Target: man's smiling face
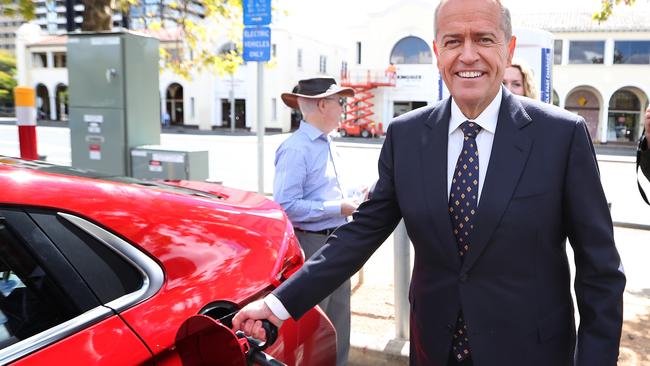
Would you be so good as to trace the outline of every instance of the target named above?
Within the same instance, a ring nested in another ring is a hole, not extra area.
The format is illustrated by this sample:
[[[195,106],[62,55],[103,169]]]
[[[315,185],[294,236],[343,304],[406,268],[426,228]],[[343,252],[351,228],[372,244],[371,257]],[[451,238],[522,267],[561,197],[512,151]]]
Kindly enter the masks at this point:
[[[447,87],[463,113],[469,118],[475,118],[486,108],[496,95],[502,84],[505,69],[510,64],[515,46],[515,37],[505,41],[506,34],[502,28],[501,10],[498,3],[490,0],[448,0],[440,6],[436,21],[437,34],[434,44],[438,68]]]

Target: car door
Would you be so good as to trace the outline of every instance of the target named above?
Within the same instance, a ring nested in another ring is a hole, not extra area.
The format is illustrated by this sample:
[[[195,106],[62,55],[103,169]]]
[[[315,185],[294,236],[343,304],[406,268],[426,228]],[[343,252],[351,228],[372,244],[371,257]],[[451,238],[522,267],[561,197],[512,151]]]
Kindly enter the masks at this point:
[[[106,291],[105,287],[114,287],[115,279],[108,274],[116,266],[121,269],[125,268],[118,258],[102,251],[102,244],[80,232],[56,211],[17,207],[0,207],[0,364],[29,365],[45,364],[96,365],[138,364],[150,360],[151,354],[143,343],[111,308],[104,305],[113,296],[121,297],[119,291],[138,286],[137,281],[125,282],[115,290]],[[107,277],[104,281],[84,278],[84,269],[79,270],[79,263],[86,260],[85,266],[98,266],[97,261],[89,256],[79,256],[85,252],[99,253],[94,256],[108,256],[102,268]],[[98,286],[96,282],[102,282],[104,289]]]

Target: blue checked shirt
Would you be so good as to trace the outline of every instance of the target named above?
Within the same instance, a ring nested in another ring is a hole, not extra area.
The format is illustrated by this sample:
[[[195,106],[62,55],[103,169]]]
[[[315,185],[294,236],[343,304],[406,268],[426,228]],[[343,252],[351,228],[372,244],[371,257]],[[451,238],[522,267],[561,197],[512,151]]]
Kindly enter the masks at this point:
[[[344,191],[338,178],[337,169],[341,168],[339,157],[332,145],[332,139],[317,128],[301,120],[300,128],[280,145],[276,152],[275,161],[274,192],[274,200],[283,207],[294,226],[303,230],[314,231],[337,227],[348,221],[341,214],[341,202],[344,198]]]

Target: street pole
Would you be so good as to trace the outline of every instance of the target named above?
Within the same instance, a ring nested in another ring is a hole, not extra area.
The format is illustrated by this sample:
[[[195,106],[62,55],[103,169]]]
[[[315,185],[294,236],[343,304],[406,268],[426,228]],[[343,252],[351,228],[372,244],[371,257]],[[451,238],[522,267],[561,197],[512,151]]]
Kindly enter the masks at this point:
[[[74,0],[65,0],[66,16],[66,31],[69,32],[74,32],[76,28],[75,22],[74,17],[75,19]]]
[[[394,278],[395,290],[394,295],[395,299],[395,331],[396,339],[409,340],[409,309],[408,294],[410,279],[410,243],[403,219],[394,231]]]
[[[231,132],[234,133],[235,131],[235,109],[234,88],[234,72],[229,76],[231,76],[230,91],[230,114],[231,128]],[[234,42],[231,42],[230,49],[231,53],[235,51],[235,46]]]
[[[264,150],[264,144],[263,140],[264,134],[264,124],[263,120],[264,112],[264,105],[263,101],[264,89],[263,91],[264,84],[263,80],[264,74],[264,63],[260,60],[257,64],[257,130],[258,152],[258,193],[264,194],[264,168],[263,164]]]
[[[235,131],[235,109],[234,88],[234,74],[231,74],[231,83],[230,96],[229,94],[230,100],[230,118],[231,132],[234,133]]]

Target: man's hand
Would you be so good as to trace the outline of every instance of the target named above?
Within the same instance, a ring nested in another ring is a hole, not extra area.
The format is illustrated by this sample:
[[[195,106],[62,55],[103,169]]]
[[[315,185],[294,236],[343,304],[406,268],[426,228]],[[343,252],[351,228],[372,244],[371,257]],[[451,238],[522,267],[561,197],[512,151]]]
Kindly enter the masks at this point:
[[[266,333],[262,326],[262,320],[268,320],[277,327],[280,328],[283,322],[282,320],[275,316],[267,305],[263,300],[258,300],[247,305],[243,308],[232,318],[233,330],[242,330],[247,335],[262,341],[266,341]]]
[[[643,124],[643,125],[645,128],[645,140],[649,142],[647,143],[650,144],[650,106],[647,107],[649,108],[645,110],[645,120]]]
[[[343,200],[341,204],[341,215],[344,216],[351,216],[354,211],[358,208],[359,204],[360,203],[352,200]]]

